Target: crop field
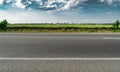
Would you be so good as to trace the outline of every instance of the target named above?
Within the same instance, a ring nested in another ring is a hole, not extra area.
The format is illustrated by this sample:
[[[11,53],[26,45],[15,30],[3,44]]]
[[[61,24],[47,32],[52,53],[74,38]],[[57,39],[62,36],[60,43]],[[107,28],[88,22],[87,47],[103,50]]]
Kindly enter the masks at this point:
[[[108,24],[9,24],[8,27],[37,27],[35,28],[39,27],[38,28],[44,27],[45,28],[50,28],[48,27],[52,28],[53,26],[53,28],[58,27],[73,27],[86,28],[111,28],[113,26],[110,24],[106,25]]]
[[[7,27],[7,31],[5,32],[103,32],[101,33],[105,32],[103,33],[110,32],[120,32],[120,31],[119,27],[118,29],[114,29],[112,24],[8,24]]]
[[[119,27],[118,29],[114,29],[112,24],[8,24],[7,27],[7,32],[34,32],[32,33],[37,32],[103,32],[101,33],[105,32],[103,33],[108,32],[120,32],[120,31]]]

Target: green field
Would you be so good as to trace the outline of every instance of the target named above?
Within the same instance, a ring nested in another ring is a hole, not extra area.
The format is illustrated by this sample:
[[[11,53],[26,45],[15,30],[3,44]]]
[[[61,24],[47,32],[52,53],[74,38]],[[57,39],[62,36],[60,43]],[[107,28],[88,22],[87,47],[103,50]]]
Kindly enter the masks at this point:
[[[101,33],[105,32],[103,33],[110,32],[120,32],[120,31],[119,27],[118,29],[114,29],[112,24],[8,24],[7,27],[7,31],[5,32],[103,32]]]
[[[88,28],[104,28],[102,27],[107,28],[111,28],[113,26],[109,24],[108,25],[106,24],[9,24],[8,27],[55,27],[53,28],[58,27],[75,27]]]

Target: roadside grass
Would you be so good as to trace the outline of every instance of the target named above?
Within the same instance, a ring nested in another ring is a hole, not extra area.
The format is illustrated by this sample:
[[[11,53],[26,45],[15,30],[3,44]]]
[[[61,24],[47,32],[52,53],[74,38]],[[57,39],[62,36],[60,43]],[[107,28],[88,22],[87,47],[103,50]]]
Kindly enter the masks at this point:
[[[88,28],[104,28],[102,27],[107,28],[111,28],[113,26],[110,24],[106,25],[108,24],[9,24],[8,27],[38,27],[36,28],[43,27],[47,27],[45,28],[54,27],[75,27]]]
[[[109,33],[114,32],[115,33],[120,32],[120,30],[32,30],[26,29],[22,29],[20,30],[13,30],[1,31],[2,32],[12,32],[16,33],[16,32],[29,33],[27,32],[32,33],[49,33],[47,32],[52,33],[61,32],[59,33],[64,32],[73,33],[74,32],[87,33]]]
[[[55,32],[71,32],[69,33],[74,32],[82,32],[80,33],[84,32],[91,33],[91,32],[94,33],[98,32],[96,33],[104,33],[108,32],[106,33],[111,32],[120,32],[120,29],[114,29],[112,26],[112,24],[8,24],[7,29],[6,33],[7,32],[22,32],[27,33],[28,32],[32,33],[47,32],[52,32],[50,33]],[[2,31],[0,31],[0,32],[4,32]]]

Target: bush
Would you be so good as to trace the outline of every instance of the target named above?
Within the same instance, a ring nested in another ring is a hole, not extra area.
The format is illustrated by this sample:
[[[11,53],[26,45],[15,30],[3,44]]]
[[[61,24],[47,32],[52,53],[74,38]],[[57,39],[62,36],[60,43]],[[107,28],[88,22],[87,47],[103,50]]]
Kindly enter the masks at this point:
[[[115,22],[113,25],[114,30],[116,27]]]
[[[4,20],[0,22],[0,29],[3,30],[7,30],[7,24],[8,24],[7,20]]]
[[[118,19],[113,25],[113,28],[117,28],[118,30],[119,26],[120,23]]]

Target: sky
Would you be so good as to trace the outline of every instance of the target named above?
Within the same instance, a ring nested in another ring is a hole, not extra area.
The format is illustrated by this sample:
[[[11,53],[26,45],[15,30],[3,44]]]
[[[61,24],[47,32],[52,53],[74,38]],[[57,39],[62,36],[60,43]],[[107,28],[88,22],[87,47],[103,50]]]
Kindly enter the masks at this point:
[[[9,23],[111,23],[119,19],[120,19],[120,0],[0,0],[0,20],[7,19]]]

